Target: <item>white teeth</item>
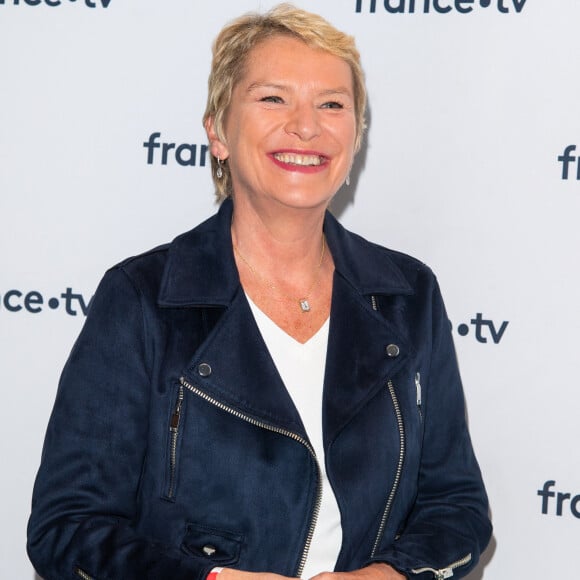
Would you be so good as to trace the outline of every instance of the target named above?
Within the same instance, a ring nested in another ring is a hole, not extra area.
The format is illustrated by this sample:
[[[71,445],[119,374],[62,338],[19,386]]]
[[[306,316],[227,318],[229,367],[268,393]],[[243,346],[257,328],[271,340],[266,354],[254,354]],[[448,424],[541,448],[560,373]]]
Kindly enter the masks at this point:
[[[315,155],[305,155],[286,153],[277,153],[273,155],[277,160],[287,164],[290,164],[304,166],[318,166],[322,164],[322,157]]]

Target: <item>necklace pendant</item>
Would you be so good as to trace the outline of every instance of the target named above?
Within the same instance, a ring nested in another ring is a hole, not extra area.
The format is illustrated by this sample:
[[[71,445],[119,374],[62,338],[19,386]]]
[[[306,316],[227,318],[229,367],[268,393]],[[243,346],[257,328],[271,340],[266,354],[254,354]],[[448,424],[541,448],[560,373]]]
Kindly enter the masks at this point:
[[[299,300],[299,305],[303,313],[306,313],[310,311],[311,309],[310,305],[307,299],[305,298]]]

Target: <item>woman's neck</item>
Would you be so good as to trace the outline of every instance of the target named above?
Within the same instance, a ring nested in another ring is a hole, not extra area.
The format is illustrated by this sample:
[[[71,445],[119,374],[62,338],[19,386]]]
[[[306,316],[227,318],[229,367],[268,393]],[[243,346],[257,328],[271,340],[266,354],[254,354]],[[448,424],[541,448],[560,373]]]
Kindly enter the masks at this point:
[[[291,274],[298,278],[297,284],[303,276],[309,278],[314,268],[318,266],[320,259],[325,208],[306,209],[284,208],[275,208],[269,211],[254,206],[241,200],[235,200],[232,224],[232,238],[234,246],[258,272],[278,278],[284,278]]]
[[[323,234],[324,211],[296,210],[275,213],[274,219],[266,214],[248,210],[235,201],[232,223],[232,238],[236,262],[242,286],[254,303],[282,329],[298,341],[305,342],[316,333],[329,316],[331,300],[334,265],[331,253],[326,246]]]

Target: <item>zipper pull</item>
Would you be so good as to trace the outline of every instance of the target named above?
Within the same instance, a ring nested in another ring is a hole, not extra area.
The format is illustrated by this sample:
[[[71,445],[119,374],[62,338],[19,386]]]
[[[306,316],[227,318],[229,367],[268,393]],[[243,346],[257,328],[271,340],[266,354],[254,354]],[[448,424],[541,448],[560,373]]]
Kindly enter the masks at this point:
[[[415,382],[417,397],[417,405],[421,410],[422,400],[422,390],[420,381],[421,377],[420,373],[418,371],[415,376]]]
[[[471,552],[468,555],[445,568],[442,568],[438,570],[428,567],[413,569],[410,571],[414,574],[420,574],[426,572],[432,572],[435,580],[445,580],[454,576],[454,569],[458,568],[467,564],[471,562],[472,556]]]
[[[173,432],[177,432],[178,430],[180,420],[182,403],[184,397],[183,388],[184,387],[180,386],[178,398],[174,412],[172,415],[170,423],[170,430]]]

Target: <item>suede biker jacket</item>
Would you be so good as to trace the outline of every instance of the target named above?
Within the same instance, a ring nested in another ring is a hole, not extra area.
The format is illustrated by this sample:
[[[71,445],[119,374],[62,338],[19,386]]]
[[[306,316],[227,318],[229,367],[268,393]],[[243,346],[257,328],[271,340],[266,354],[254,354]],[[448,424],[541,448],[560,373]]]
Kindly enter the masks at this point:
[[[85,324],[64,369],[47,433],[34,492],[27,550],[38,573],[47,580],[87,578],[125,580],[139,579],[202,580],[215,565],[300,577],[320,503],[320,471],[323,460],[340,509],[343,541],[335,570],[354,570],[375,561],[387,562],[412,579],[463,577],[476,563],[490,536],[487,499],[466,426],[463,395],[448,321],[435,278],[427,267],[411,258],[370,243],[342,228],[329,213],[324,227],[335,268],[323,401],[324,458],[315,456],[299,416],[263,342],[239,282],[229,234],[233,204],[228,199],[214,217],[167,245],[126,261],[108,271],[93,298]]]

